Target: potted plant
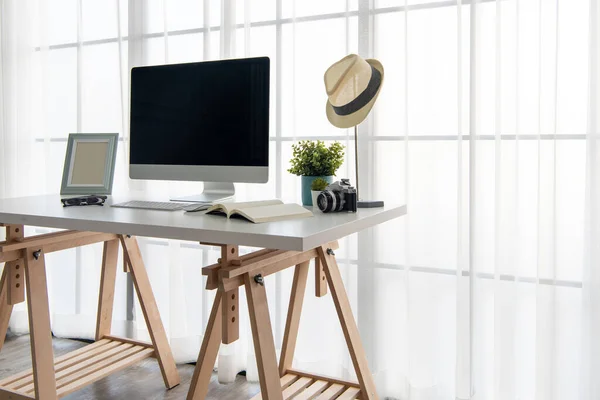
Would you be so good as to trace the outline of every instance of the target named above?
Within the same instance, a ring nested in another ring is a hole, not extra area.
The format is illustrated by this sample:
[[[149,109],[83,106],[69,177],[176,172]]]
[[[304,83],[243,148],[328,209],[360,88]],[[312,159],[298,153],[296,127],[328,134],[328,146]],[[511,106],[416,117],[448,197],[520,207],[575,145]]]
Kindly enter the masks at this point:
[[[308,206],[312,206],[311,184],[317,178],[321,178],[328,183],[332,183],[336,172],[342,164],[344,160],[344,146],[338,142],[333,142],[327,147],[323,141],[316,141],[304,140],[292,145],[293,156],[290,161],[291,166],[287,171],[295,175],[301,176],[302,198],[303,205]]]
[[[311,184],[311,188],[312,202],[313,206],[317,206],[317,199],[318,195],[330,184],[324,179],[322,178],[316,178]]]

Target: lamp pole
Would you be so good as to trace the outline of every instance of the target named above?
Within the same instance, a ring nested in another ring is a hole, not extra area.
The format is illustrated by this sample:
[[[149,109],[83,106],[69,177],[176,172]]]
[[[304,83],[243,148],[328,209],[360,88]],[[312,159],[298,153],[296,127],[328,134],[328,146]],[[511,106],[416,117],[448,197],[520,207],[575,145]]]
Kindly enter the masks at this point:
[[[364,208],[383,207],[385,202],[378,200],[361,200],[359,189],[359,165],[358,158],[359,160],[358,151],[358,125],[354,125],[355,145],[355,155],[356,187],[357,208]]]
[[[360,200],[359,189],[359,180],[358,153],[358,130],[357,125],[354,126],[355,146],[355,172],[356,186],[355,184],[356,190],[356,196],[357,200]]]

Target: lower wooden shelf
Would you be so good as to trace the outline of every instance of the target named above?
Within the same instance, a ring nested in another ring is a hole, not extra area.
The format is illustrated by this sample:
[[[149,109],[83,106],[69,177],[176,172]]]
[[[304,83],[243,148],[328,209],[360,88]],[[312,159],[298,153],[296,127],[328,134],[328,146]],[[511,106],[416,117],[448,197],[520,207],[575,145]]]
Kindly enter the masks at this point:
[[[285,400],[289,399],[300,400],[344,400],[361,399],[360,386],[356,383],[343,381],[343,380],[315,375],[301,371],[289,370],[280,380],[282,388],[283,398]],[[263,399],[260,393],[251,399],[258,400]]]
[[[154,355],[154,348],[149,344],[111,337],[100,340],[63,356],[56,358],[54,363],[56,380],[57,392],[59,398],[63,397],[109,375]],[[4,397],[18,400],[35,398],[35,387],[32,369],[23,372],[4,379],[0,381],[0,399],[3,395],[9,395]]]

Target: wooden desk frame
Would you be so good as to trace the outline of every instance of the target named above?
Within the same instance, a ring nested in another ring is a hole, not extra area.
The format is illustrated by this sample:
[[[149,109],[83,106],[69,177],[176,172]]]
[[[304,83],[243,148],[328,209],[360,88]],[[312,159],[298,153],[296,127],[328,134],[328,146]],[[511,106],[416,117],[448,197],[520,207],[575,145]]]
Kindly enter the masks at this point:
[[[379,400],[347,295],[333,251],[339,247],[335,241],[305,252],[273,250],[262,250],[240,257],[236,245],[211,244],[221,247],[221,257],[217,264],[203,268],[203,274],[207,276],[207,290],[217,290],[187,400],[205,400],[220,344],[233,342],[239,338],[238,290],[241,285],[245,288],[260,382],[261,392],[252,399],[280,400],[287,399],[332,399],[345,400],[350,399]],[[316,375],[291,369],[296,343],[309,266],[311,259],[315,259],[315,296],[320,297],[326,295],[328,283],[359,383],[355,383]],[[280,360],[278,365],[263,278],[293,266],[295,270]]]
[[[29,399],[48,400],[61,398],[100,379],[149,357],[157,357],[166,388],[171,388],[179,384],[180,380],[136,238],[131,236],[79,231],[64,231],[28,237],[23,236],[24,225],[0,225],[6,228],[7,240],[0,243],[0,262],[6,262],[0,281],[0,350],[4,342],[11,313],[14,305],[24,301],[27,295],[32,359],[32,368],[19,374],[0,380],[0,400],[24,400]],[[100,242],[104,242],[95,342],[54,360],[44,254]],[[127,270],[131,275],[152,342],[148,343],[111,336],[111,328],[119,243],[122,247]]]

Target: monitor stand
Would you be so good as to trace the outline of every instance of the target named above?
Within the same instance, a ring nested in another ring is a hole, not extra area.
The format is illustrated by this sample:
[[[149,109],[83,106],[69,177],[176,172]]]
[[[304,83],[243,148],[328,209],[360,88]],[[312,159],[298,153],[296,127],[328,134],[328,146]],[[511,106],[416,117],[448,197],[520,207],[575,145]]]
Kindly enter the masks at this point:
[[[204,191],[200,194],[189,196],[171,198],[171,201],[199,203],[221,201],[233,197],[235,193],[235,188],[233,183],[215,182],[204,182]]]

